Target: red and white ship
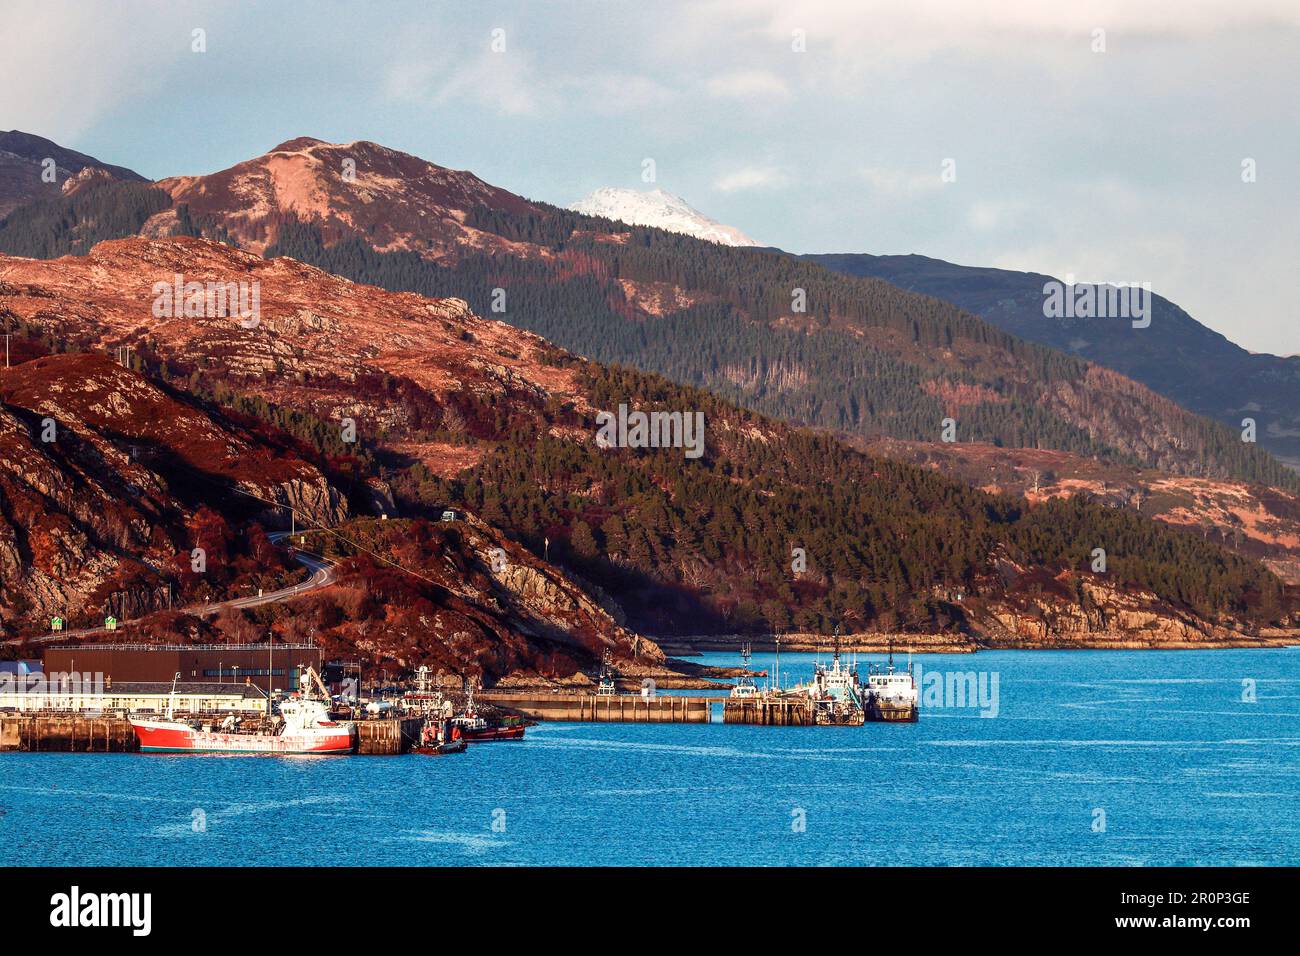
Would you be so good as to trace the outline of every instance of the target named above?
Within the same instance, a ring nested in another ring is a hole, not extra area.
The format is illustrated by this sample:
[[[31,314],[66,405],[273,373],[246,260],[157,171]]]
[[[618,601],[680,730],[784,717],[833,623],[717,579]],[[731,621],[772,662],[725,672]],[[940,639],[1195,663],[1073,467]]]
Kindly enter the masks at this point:
[[[474,699],[473,688],[471,684],[467,698],[465,712],[461,715],[454,717],[451,722],[467,743],[474,743],[523,739],[526,727],[522,719],[515,717],[488,719],[477,714]]]
[[[309,668],[302,678],[303,692],[283,702],[279,707],[281,722],[274,732],[241,732],[236,729],[234,717],[228,717],[220,729],[212,729],[201,724],[173,720],[170,705],[166,719],[130,718],[142,751],[148,753],[221,753],[244,754],[349,754],[354,748],[355,725],[351,722],[331,720],[327,702],[307,696],[311,680],[317,678],[313,669]]]

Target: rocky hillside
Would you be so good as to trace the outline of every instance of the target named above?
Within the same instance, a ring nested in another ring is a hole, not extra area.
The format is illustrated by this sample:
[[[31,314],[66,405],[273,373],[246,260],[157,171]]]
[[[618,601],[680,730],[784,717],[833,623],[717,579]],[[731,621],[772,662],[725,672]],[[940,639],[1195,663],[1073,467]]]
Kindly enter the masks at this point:
[[[470,514],[461,512],[453,524],[388,520],[350,521],[346,498],[309,459],[313,452],[265,425],[206,407],[96,353],[33,354],[35,344],[24,339],[10,357],[20,361],[0,376],[0,635],[44,633],[56,615],[70,627],[96,626],[108,615],[135,622],[132,638],[253,640],[272,627],[287,639],[317,638],[342,657],[365,655],[379,666],[431,665],[494,683],[506,677],[585,682],[607,648],[619,659],[624,673],[665,673],[663,655],[654,644],[621,626],[617,605],[593,595]],[[287,527],[290,507],[299,526],[319,526],[307,544],[342,561],[335,584],[288,603],[191,617],[186,609],[293,583],[303,573],[270,543],[262,527]],[[196,573],[191,559],[193,547],[203,548],[205,567]]]
[[[173,600],[218,596],[256,571],[274,579],[289,569],[277,559],[248,564],[254,540],[235,540],[234,529],[254,518],[279,521],[287,504],[324,523],[334,523],[346,516],[346,504],[318,470],[283,445],[273,444],[209,414],[100,355],[68,354],[33,358],[0,373],[0,629],[44,632],[52,616],[90,623],[111,612],[124,619],[166,605],[168,580],[173,583]],[[182,574],[194,546],[207,547],[209,568],[202,578]]]
[[[827,435],[808,433],[655,376],[578,359],[526,332],[476,316],[462,300],[429,298],[359,285],[287,258],[267,259],[199,238],[103,242],[88,256],[45,261],[0,258],[0,303],[23,342],[60,350],[131,350],[132,362],[154,380],[232,415],[287,433],[310,449],[307,457],[352,503],[371,502],[371,512],[436,521],[448,505],[477,517],[523,559],[493,578],[507,593],[541,596],[514,616],[533,627],[602,634],[593,640],[627,646],[593,609],[603,601],[561,594],[524,567],[557,566],[588,595],[607,593],[623,610],[628,630],[643,633],[765,631],[777,626],[827,631],[837,619],[852,619],[872,628],[993,635],[1007,632],[1009,619],[1043,620],[1041,601],[1051,604],[1061,628],[1111,627],[1130,618],[1088,614],[1087,580],[1119,602],[1137,601],[1164,621],[1180,620],[1211,641],[1289,620],[1289,606],[1275,577],[1202,537],[1160,525],[1134,513],[1073,500],[1028,506],[1023,500],[987,494],[927,470],[860,454]],[[703,416],[707,428],[697,456],[676,448],[602,447],[597,441],[597,412],[619,408]],[[178,273],[186,283],[258,283],[257,315],[239,318],[156,308]],[[570,646],[551,668],[542,654],[509,665],[565,673],[581,656]],[[1100,545],[1112,555],[1106,572],[1090,571],[1089,553]],[[444,581],[439,585],[461,601],[471,598]],[[793,547],[804,551],[807,564],[795,569]],[[348,631],[354,608],[333,624]]]
[[[308,546],[340,561],[337,585],[287,605],[277,618],[287,637],[311,636],[341,658],[363,654],[376,666],[403,670],[422,665],[481,680],[489,686],[552,681],[573,685],[589,685],[603,655],[608,650],[626,676],[669,674],[663,654],[654,642],[622,626],[620,609],[606,598],[604,604],[558,568],[547,564],[473,515],[461,512],[453,522],[412,519],[355,521],[333,533],[314,532],[305,536]]]

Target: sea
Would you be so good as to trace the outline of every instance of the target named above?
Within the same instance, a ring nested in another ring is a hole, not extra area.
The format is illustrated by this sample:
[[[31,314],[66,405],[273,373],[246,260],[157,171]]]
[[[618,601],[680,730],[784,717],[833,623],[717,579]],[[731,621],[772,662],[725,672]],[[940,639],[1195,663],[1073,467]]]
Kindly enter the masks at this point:
[[[1300,648],[1196,651],[1002,651],[914,657],[924,701],[918,723],[837,728],[740,726],[717,723],[688,725],[542,723],[521,741],[472,745],[466,754],[443,757],[310,757],[0,753],[0,866],[97,865],[811,866],[982,865],[1288,865],[1300,860]],[[814,655],[785,653],[779,660],[785,685],[812,674]],[[701,663],[735,665],[736,656],[711,652]],[[759,653],[751,666],[772,673],[777,661]],[[861,672],[879,657],[857,659]]]

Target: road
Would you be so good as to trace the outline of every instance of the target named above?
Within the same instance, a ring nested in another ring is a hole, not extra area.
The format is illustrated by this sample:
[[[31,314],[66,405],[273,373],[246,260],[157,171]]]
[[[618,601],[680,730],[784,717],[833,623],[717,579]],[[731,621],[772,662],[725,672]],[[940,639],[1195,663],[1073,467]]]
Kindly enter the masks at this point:
[[[313,573],[309,579],[299,584],[258,595],[177,609],[196,616],[204,617],[228,608],[247,608],[288,600],[334,583],[336,576],[333,563],[317,555],[294,550],[293,559]],[[62,639],[86,637],[98,634],[119,634],[130,628],[133,621],[119,622],[117,630],[110,632],[102,627],[57,631],[26,639],[29,643],[40,644]],[[270,541],[279,545],[290,532],[276,532],[269,535]],[[19,644],[24,640],[15,638],[2,643]]]

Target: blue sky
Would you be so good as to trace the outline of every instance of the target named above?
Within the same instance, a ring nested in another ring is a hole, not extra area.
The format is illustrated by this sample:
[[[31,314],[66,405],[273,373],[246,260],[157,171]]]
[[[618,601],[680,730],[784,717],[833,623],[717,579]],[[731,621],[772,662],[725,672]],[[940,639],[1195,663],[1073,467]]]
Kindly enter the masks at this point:
[[[153,177],[218,170],[301,134],[336,141],[369,139],[457,168],[524,195],[565,206],[601,185],[640,187],[643,159],[655,159],[658,186],[761,241],[799,252],[919,253],[971,264],[1075,275],[1079,280],[1148,282],[1199,320],[1253,350],[1300,354],[1296,301],[1300,276],[1300,5],[1290,0],[1056,3],[1033,0],[925,0],[880,4],[865,0],[724,0],[689,3],[181,2],[68,3],[6,0],[0,44],[0,127],[31,131]],[[193,29],[206,30],[207,52],[191,52]],[[1256,162],[1256,182],[1241,182],[1245,159]],[[505,50],[492,51],[493,30],[504,30]],[[955,162],[956,181],[942,180],[945,159]]]

